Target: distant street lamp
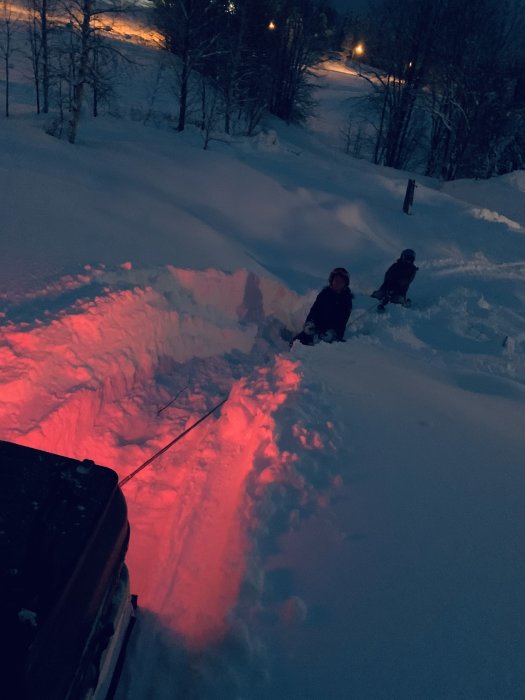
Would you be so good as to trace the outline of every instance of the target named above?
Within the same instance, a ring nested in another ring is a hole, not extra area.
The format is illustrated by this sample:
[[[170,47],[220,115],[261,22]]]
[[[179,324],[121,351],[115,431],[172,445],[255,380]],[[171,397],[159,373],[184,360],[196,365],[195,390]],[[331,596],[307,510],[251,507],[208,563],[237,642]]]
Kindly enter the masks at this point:
[[[357,56],[358,58],[362,57],[365,52],[365,48],[363,43],[359,42],[352,50],[352,61]]]
[[[271,20],[268,25],[268,29],[270,30],[274,30],[276,29],[276,25],[274,21],[272,20]]]

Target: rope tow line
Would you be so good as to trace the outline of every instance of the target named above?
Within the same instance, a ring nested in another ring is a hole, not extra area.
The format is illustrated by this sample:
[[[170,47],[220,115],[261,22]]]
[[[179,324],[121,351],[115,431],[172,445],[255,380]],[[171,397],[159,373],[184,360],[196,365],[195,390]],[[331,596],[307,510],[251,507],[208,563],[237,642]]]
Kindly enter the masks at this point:
[[[122,479],[118,484],[119,488],[123,486],[154,461],[168,450],[176,443],[183,438],[190,432],[217,410],[227,401],[228,397],[227,397],[217,404],[188,428],[186,429],[136,469],[127,476]]]
[[[346,325],[350,325],[354,323],[359,320],[367,314],[371,312],[375,307],[376,307],[377,303],[376,301],[372,306],[364,310],[354,318],[350,318],[348,324]]]
[[[189,386],[190,385],[186,385],[176,394],[174,398],[173,398],[166,404],[157,411],[157,417],[164,410],[173,404],[177,399]]]

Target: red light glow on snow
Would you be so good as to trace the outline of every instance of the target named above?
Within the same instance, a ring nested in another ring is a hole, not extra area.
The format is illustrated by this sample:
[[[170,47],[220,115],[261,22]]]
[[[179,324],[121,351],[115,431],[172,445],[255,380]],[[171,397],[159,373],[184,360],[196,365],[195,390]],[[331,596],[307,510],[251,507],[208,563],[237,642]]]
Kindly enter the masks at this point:
[[[309,431],[302,425],[299,423],[293,426],[293,435],[298,438],[302,446],[307,449],[322,449],[324,446],[322,439],[318,431]]]
[[[176,405],[158,416],[156,408],[168,398],[156,384],[155,375],[160,359],[167,356],[181,362],[231,351],[250,352],[255,328],[213,325],[198,317],[186,318],[168,306],[164,296],[148,288],[135,288],[76,303],[73,313],[59,313],[45,323],[3,325],[0,341],[1,390],[0,407],[1,438],[79,459],[88,458],[118,471],[123,478],[211,408],[216,397],[189,390],[184,395],[184,410]],[[209,419],[124,487],[132,532],[128,561],[133,591],[139,595],[140,606],[158,615],[163,625],[182,637],[190,649],[200,649],[221,639],[228,629],[228,616],[236,602],[246,572],[250,549],[249,531],[258,527],[252,496],[261,496],[269,483],[291,476],[297,454],[279,448],[274,414],[301,383],[297,362],[277,354],[268,366],[249,371],[249,377],[231,381],[228,402]],[[320,443],[301,428],[298,442]]]
[[[149,573],[156,564],[151,555],[151,532],[130,556],[136,581],[143,590],[143,600],[162,617],[169,627],[182,636],[190,649],[198,650],[221,639],[228,630],[228,614],[236,603],[240,586],[246,575],[246,563],[250,553],[249,529],[257,526],[246,489],[248,476],[253,472],[263,475],[259,482],[262,486],[280,478],[280,474],[294,458],[290,453],[280,453],[276,441],[274,413],[285,400],[289,392],[297,389],[300,381],[296,362],[277,356],[274,367],[260,369],[252,380],[243,379],[234,384],[227,403],[222,408],[221,417],[209,426],[204,445],[185,451],[182,465],[179,459],[163,476],[163,485],[166,500],[159,508],[159,516],[155,521],[155,542],[161,543],[164,558],[174,562],[168,596],[153,587]]]

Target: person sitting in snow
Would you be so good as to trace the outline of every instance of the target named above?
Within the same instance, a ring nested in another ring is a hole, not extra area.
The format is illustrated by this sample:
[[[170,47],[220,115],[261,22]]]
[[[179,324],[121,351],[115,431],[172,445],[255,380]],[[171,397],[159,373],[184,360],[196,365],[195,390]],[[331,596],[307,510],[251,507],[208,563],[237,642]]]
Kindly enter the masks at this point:
[[[297,339],[303,344],[312,346],[317,338],[326,342],[343,341],[347,323],[352,309],[352,295],[349,285],[350,280],[348,271],[342,267],[337,267],[330,273],[328,286],[324,287],[318,295],[308,314],[302,331],[292,341]]]
[[[372,293],[372,297],[377,299],[381,302],[378,307],[379,311],[384,310],[385,306],[388,302],[402,304],[406,306],[410,305],[410,301],[406,296],[408,289],[414,278],[418,269],[414,264],[415,258],[415,252],[411,249],[404,249],[398,260],[389,267],[385,274],[383,283],[380,288]]]

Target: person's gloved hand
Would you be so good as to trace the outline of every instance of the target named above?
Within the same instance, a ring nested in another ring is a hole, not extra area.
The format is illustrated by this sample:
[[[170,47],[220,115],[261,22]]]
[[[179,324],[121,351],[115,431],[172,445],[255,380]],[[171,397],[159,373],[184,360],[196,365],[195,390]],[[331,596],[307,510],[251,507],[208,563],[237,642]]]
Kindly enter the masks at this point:
[[[316,329],[315,325],[313,321],[306,321],[303,328],[303,332],[307,335],[314,335],[316,331]]]
[[[321,340],[325,342],[330,343],[334,342],[337,338],[337,335],[335,331],[336,330],[330,329],[320,335]]]

